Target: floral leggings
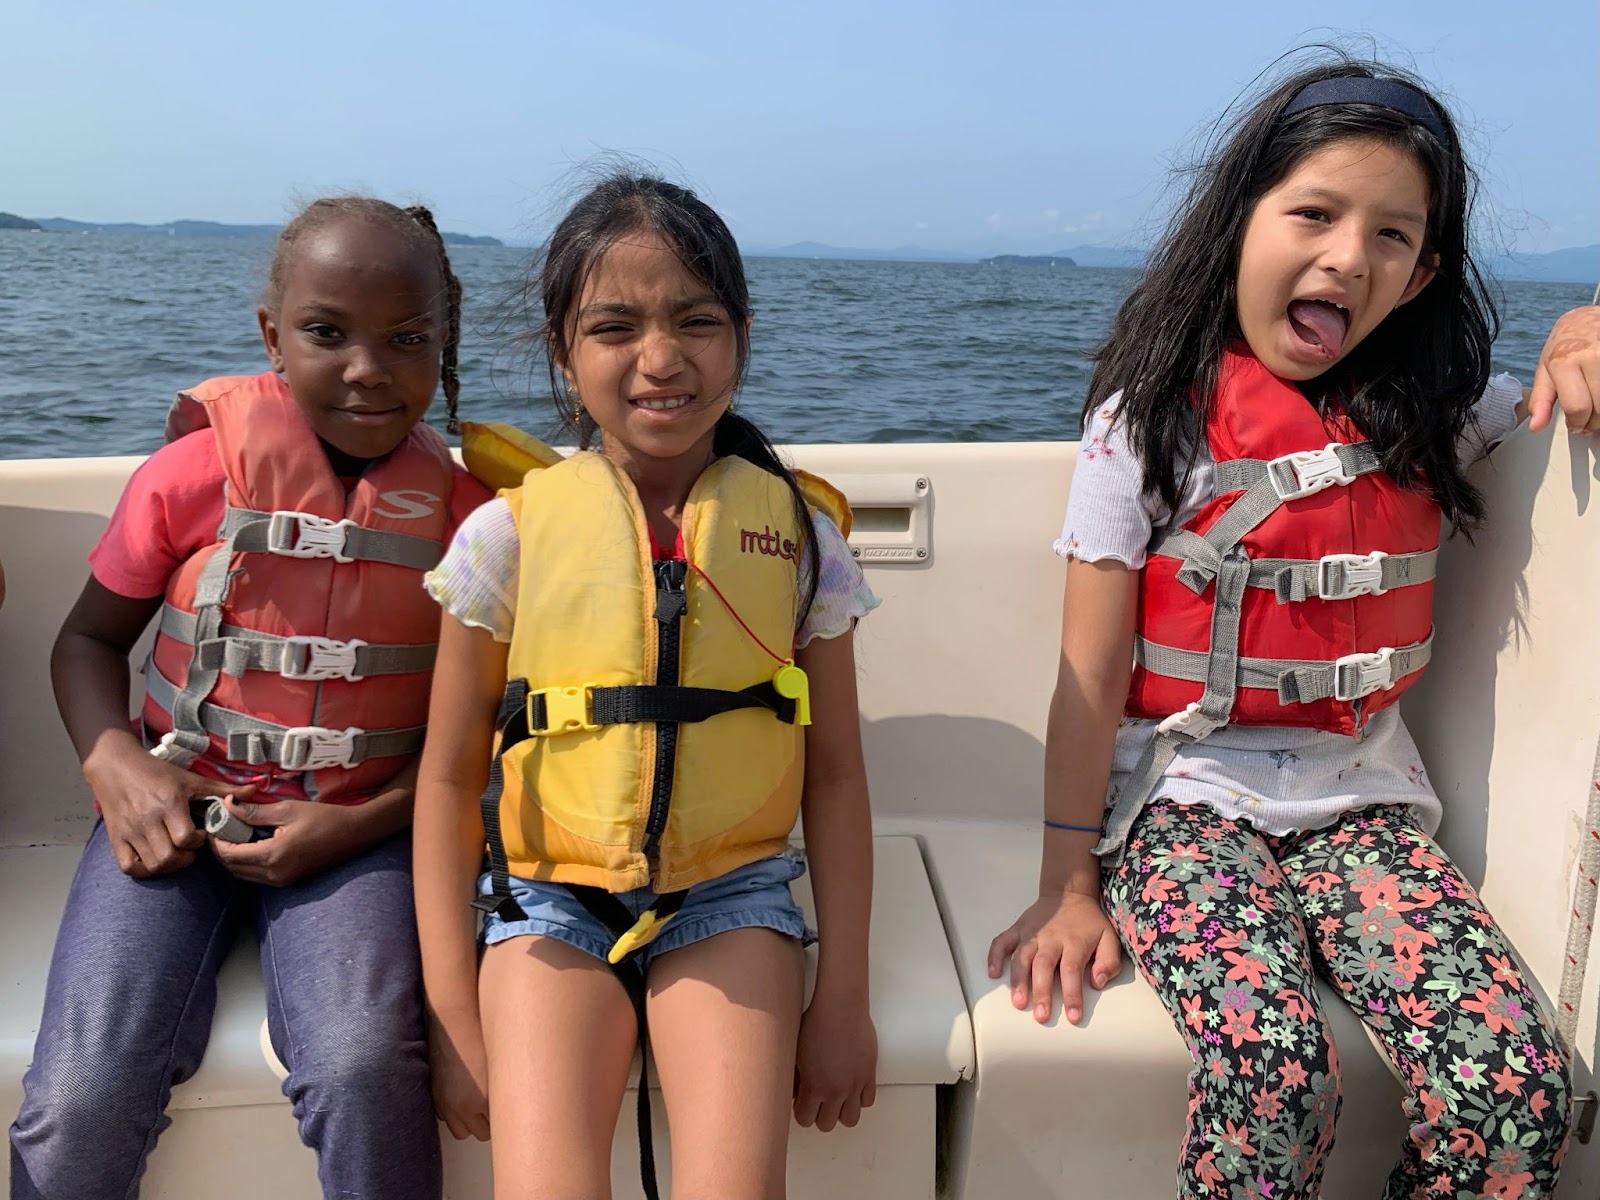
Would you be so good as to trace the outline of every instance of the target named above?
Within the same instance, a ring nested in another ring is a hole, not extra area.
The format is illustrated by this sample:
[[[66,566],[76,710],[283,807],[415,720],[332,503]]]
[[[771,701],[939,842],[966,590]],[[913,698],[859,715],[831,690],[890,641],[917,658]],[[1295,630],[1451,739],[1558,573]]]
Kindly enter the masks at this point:
[[[1339,1062],[1312,983],[1316,975],[1331,980],[1382,1044],[1409,1087],[1404,1109],[1410,1129],[1383,1195],[1386,1200],[1548,1197],[1553,1191],[1569,1128],[1569,1087],[1550,1020],[1520,975],[1508,946],[1472,888],[1402,806],[1374,806],[1349,814],[1332,827],[1281,837],[1263,836],[1204,807],[1157,801],[1139,816],[1120,862],[1106,861],[1105,902],[1121,938],[1171,1014],[1196,1064],[1179,1172],[1179,1196],[1290,1200],[1317,1195],[1340,1104]]]

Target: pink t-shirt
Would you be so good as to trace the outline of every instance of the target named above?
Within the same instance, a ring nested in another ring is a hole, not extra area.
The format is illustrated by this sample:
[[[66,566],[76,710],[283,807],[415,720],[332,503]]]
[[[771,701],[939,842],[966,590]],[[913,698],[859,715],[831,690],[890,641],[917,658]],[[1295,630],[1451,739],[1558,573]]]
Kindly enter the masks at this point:
[[[223,518],[225,474],[212,431],[203,428],[157,450],[130,478],[107,528],[88,557],[94,578],[108,589],[127,598],[146,599],[164,595],[169,580],[183,562],[214,541]],[[455,465],[447,539],[465,517],[492,495],[459,465]]]

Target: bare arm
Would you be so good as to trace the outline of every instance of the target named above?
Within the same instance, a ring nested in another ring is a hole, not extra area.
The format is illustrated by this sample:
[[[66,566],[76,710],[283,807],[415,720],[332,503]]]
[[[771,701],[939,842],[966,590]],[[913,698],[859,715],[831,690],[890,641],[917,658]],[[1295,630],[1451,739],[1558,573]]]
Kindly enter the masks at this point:
[[[1050,708],[1045,757],[1044,816],[1049,821],[1086,827],[1089,831],[1044,829],[1038,900],[990,945],[990,977],[999,978],[1009,959],[1013,1003],[1046,1022],[1053,1008],[1053,985],[1059,973],[1066,1019],[1075,1024],[1082,1016],[1082,975],[1088,970],[1093,987],[1103,987],[1121,966],[1116,936],[1100,905],[1100,864],[1092,853],[1101,824],[1117,725],[1126,701],[1130,681],[1138,575],[1114,560],[1090,564],[1074,561],[1069,565],[1065,589],[1058,677]]]
[[[130,690],[129,652],[160,607],[161,597],[141,599],[120,596],[91,577],[67,618],[54,645],[51,662],[52,681],[59,711],[103,815],[113,854],[124,873],[141,878],[187,867],[206,838],[194,825],[189,808],[190,800],[213,793],[249,797],[254,789],[233,787],[190,773],[151,756],[131,730],[128,713]]]
[[[801,1124],[830,1130],[837,1121],[852,1127],[875,1096],[876,1040],[869,1011],[868,958],[873,866],[871,815],[861,743],[852,635],[815,639],[798,653],[797,661],[810,677],[813,724],[807,732],[802,818],[816,906],[819,937],[818,968],[812,1000],[803,1019],[799,1049],[796,1115]]]
[[[428,736],[419,772],[414,820],[414,889],[433,1057],[435,1104],[454,1136],[488,1138],[485,1059],[477,987],[476,913],[471,907],[486,837],[478,803],[487,784],[494,748],[495,718],[504,689],[508,647],[495,641],[487,631],[466,626],[445,613],[433,683]]]

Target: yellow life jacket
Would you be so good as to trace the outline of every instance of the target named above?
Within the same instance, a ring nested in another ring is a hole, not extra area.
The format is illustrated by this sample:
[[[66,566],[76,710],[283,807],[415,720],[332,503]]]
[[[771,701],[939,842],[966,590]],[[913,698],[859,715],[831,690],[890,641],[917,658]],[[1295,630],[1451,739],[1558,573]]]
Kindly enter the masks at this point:
[[[803,778],[804,675],[792,665],[799,566],[806,529],[798,529],[792,495],[783,480],[738,457],[717,460],[695,481],[680,522],[687,562],[653,562],[646,518],[631,479],[600,453],[581,453],[529,471],[521,485],[506,491],[521,539],[519,587],[497,766],[499,801],[484,804],[492,861],[500,849],[509,874],[618,892],[649,885],[658,893],[675,893],[782,850],[797,818]],[[806,481],[807,498],[833,512],[841,509],[839,493]]]

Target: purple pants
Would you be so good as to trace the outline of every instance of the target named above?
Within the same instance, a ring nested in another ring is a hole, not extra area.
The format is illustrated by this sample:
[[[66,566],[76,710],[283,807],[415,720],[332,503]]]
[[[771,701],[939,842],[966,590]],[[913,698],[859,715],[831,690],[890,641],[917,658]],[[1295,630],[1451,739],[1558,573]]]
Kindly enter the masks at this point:
[[[396,837],[307,881],[285,888],[254,887],[235,880],[206,852],[184,871],[152,880],[134,880],[118,870],[103,824],[95,826],[72,884],[51,964],[40,1031],[20,1113],[10,1131],[12,1200],[122,1200],[137,1196],[147,1157],[170,1120],[164,1113],[173,1086],[193,1076],[205,1052],[216,1002],[216,976],[243,914],[253,911],[260,948],[271,1042],[290,1074],[284,1085],[304,1142],[317,1152],[323,1194],[343,1200],[439,1200],[442,1191],[439,1137],[431,1102],[411,883],[409,834]]]

